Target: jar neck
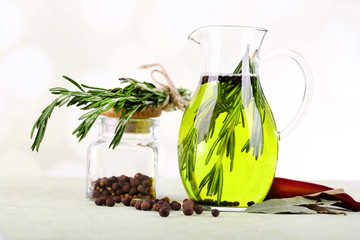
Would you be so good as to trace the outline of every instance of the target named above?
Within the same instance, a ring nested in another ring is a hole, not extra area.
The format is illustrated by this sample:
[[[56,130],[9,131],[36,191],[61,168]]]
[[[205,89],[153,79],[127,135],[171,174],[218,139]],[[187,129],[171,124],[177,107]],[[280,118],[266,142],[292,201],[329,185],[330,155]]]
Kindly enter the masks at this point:
[[[149,119],[130,119],[123,133],[122,140],[143,139],[149,139],[156,140],[155,133],[155,129],[159,124],[159,118],[151,118]],[[100,116],[97,122],[99,125],[99,129],[98,136],[105,138],[113,138],[115,134],[115,130],[119,123],[119,119],[117,118],[108,117]]]

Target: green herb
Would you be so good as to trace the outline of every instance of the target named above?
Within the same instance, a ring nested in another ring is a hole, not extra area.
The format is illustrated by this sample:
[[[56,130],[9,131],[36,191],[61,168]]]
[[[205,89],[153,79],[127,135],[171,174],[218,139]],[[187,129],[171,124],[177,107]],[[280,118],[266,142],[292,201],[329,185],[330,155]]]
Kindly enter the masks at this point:
[[[109,147],[114,148],[119,145],[126,126],[133,114],[137,111],[142,111],[148,107],[164,107],[169,101],[169,94],[162,90],[156,88],[154,84],[146,82],[140,82],[131,78],[119,78],[120,82],[126,86],[111,89],[107,89],[79,84],[74,80],[66,76],[62,76],[67,80],[77,87],[79,91],[72,91],[61,87],[51,88],[50,91],[53,94],[58,96],[51,104],[44,109],[32,128],[31,135],[31,139],[36,134],[31,149],[38,151],[41,143],[44,137],[48,121],[55,107],[61,107],[65,105],[68,107],[73,105],[87,112],[78,119],[83,122],[72,132],[80,141],[86,136],[100,114],[113,108],[116,113],[122,112],[119,118],[119,123],[115,131],[115,135],[111,142]],[[190,96],[190,90],[179,88],[177,92],[183,100],[188,100]],[[172,108],[176,110],[176,104],[172,103]]]
[[[240,151],[249,153],[251,149],[255,160],[262,154],[264,141],[263,130],[263,123],[265,120],[265,115],[266,103],[262,95],[260,88],[259,82],[255,76],[256,71],[255,64],[249,54],[249,46],[247,52],[235,69],[233,74],[242,74],[242,82],[225,81],[216,83],[217,91],[216,97],[210,99],[206,102],[201,104],[197,112],[192,129],[187,135],[180,145],[178,150],[180,169],[186,169],[186,178],[190,181],[192,180],[196,161],[196,151],[197,145],[203,141],[207,142],[214,135],[216,122],[221,114],[226,114],[217,137],[210,147],[204,165],[208,165],[211,159],[216,157],[216,162],[211,169],[200,182],[198,196],[203,188],[207,185],[207,196],[212,196],[217,195],[217,203],[219,204],[221,200],[224,178],[223,157],[230,158],[230,172],[233,170],[235,154],[236,141],[235,128],[239,126],[245,127],[245,110],[253,101],[253,125],[251,135]],[[256,80],[252,84],[252,79]],[[254,57],[257,51],[254,52]]]

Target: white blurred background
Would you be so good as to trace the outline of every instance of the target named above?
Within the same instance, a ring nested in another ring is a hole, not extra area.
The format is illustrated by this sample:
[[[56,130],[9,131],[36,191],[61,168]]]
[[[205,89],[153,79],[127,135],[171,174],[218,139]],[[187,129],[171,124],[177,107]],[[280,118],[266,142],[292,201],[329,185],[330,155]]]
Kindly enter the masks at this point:
[[[61,76],[66,75],[82,83],[98,86],[116,87],[118,77],[133,77],[149,81],[149,75],[138,69],[141,64],[157,62],[163,64],[177,86],[195,90],[199,79],[201,69],[200,48],[195,44],[187,40],[187,35],[200,26],[215,24],[241,25],[263,27],[268,29],[261,51],[260,57],[281,48],[289,48],[298,51],[307,59],[313,70],[315,86],[311,106],[304,119],[290,136],[280,141],[278,166],[276,175],[296,179],[359,179],[360,159],[359,155],[360,133],[359,121],[360,83],[356,70],[360,67],[360,23],[359,19],[360,1],[356,0],[189,0],[137,0],[67,0],[63,1],[47,0],[0,0],[0,175],[24,174],[28,175],[85,176],[87,146],[97,137],[95,128],[80,144],[71,133],[79,123],[77,119],[82,113],[73,108],[56,109],[49,122],[47,131],[39,153],[30,151],[31,142],[30,135],[31,127],[44,107],[54,99],[47,89],[58,86],[71,87]],[[260,70],[262,86],[275,116],[279,130],[284,128],[292,118],[301,102],[304,85],[300,71],[291,61],[280,59],[267,64]],[[177,138],[182,112],[163,113],[157,137],[163,146],[163,176],[178,177],[176,149]]]

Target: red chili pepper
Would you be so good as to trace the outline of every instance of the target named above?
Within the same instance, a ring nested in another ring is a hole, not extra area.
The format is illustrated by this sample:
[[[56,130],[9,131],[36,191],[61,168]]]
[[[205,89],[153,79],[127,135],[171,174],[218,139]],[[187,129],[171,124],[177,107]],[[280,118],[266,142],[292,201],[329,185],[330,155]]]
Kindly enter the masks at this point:
[[[272,186],[268,194],[265,199],[265,200],[277,198],[288,198],[298,196],[302,196],[331,190],[334,189],[323,185],[306,182],[293,180],[282,178],[275,177],[273,181]],[[345,193],[336,194],[330,195],[331,194],[321,193],[320,197],[330,200],[337,200],[341,202],[334,205],[341,207],[346,208],[353,211],[360,211],[360,202],[355,201],[351,196]]]

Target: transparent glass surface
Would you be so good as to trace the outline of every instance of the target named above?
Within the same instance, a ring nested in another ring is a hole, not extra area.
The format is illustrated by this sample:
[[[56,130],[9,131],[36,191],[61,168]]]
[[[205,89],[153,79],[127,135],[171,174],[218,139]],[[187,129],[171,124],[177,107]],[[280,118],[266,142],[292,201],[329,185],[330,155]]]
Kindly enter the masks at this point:
[[[120,178],[123,174],[131,180],[138,173],[152,178],[153,197],[155,197],[159,189],[157,178],[158,150],[158,144],[155,137],[155,127],[158,126],[159,119],[131,119],[126,128],[120,143],[115,149],[109,148],[110,143],[114,136],[114,132],[119,121],[117,118],[102,117],[98,120],[99,128],[99,132],[98,139],[90,145],[88,149],[87,162],[86,196],[91,199],[94,198],[93,193],[96,187],[95,184],[98,179],[116,177],[120,182]],[[113,189],[109,188],[110,193],[114,196],[118,195],[115,190],[121,189],[123,186],[120,185]],[[123,191],[123,195],[128,191]]]

